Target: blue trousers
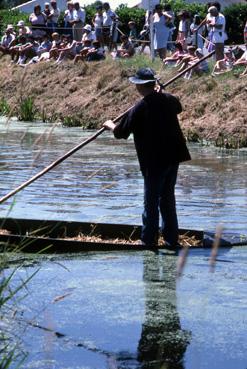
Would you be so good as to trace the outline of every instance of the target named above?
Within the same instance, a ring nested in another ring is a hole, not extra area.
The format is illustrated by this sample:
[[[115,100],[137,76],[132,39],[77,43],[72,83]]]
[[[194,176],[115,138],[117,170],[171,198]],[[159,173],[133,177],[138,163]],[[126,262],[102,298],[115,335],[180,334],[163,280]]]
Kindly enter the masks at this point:
[[[170,165],[158,173],[144,176],[144,209],[142,217],[143,223],[141,239],[144,244],[151,246],[157,244],[157,240],[159,229],[159,211],[162,219],[162,224],[161,229],[164,239],[172,245],[176,245],[178,241],[178,223],[176,211],[175,189],[176,179],[177,179],[178,165]]]

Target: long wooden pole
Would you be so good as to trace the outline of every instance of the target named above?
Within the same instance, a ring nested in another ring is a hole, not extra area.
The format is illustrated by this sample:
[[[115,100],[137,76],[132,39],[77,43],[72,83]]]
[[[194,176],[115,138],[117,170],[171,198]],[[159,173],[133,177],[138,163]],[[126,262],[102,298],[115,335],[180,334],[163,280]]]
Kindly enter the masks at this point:
[[[69,157],[77,151],[88,144],[94,140],[107,129],[103,127],[90,137],[76,146],[53,162],[48,166],[44,169],[19,186],[14,189],[0,199],[0,204],[4,202],[26,187],[45,174],[51,170]],[[215,51],[213,51],[207,55],[191,66],[182,71],[177,75],[164,84],[160,84],[162,88],[166,87],[184,74],[188,71],[192,69],[201,62],[209,57],[214,54]],[[132,109],[131,107],[115,118],[113,121],[115,123],[118,121]]]

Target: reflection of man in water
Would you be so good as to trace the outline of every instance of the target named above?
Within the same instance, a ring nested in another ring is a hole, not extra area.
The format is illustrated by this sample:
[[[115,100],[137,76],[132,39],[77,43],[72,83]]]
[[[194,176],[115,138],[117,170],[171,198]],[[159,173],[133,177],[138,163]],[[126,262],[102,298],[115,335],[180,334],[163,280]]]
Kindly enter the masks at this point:
[[[154,256],[148,253],[144,262],[145,297],[146,301],[145,305],[146,309],[145,314],[145,319],[142,328],[142,332],[138,348],[138,360],[141,364],[140,369],[183,369],[183,356],[189,343],[190,336],[189,332],[182,330],[176,304],[176,257],[168,255],[163,256],[159,255]]]

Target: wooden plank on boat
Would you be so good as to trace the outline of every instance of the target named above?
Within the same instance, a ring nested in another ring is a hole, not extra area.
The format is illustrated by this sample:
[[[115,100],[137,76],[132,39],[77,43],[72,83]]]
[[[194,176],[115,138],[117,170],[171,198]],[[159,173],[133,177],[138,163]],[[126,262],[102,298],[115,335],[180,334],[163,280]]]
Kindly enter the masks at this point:
[[[0,241],[2,245],[2,249],[7,247],[12,249],[18,245],[18,249],[24,252],[43,252],[55,253],[92,251],[129,250],[142,250],[146,249],[132,241],[140,240],[141,230],[141,225],[114,224],[98,223],[78,222],[37,220],[29,219],[0,218],[0,228],[6,231],[0,234]],[[203,246],[203,231],[180,229],[179,233],[188,237],[193,237],[199,245]],[[91,242],[75,239],[81,234],[92,237]],[[95,237],[99,237],[103,242],[95,242]]]

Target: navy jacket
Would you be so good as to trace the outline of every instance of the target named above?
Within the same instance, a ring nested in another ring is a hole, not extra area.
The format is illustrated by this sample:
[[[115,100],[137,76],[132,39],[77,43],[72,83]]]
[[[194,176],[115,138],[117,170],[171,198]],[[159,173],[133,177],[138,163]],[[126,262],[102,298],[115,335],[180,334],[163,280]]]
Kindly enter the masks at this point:
[[[172,164],[177,164],[191,159],[184,137],[179,124],[177,116],[182,110],[181,104],[177,98],[170,94],[153,92],[144,98],[139,102],[126,114],[115,128],[113,132],[115,137],[119,139],[122,138],[127,139],[132,132],[134,136],[134,140],[141,171],[143,175],[154,174]]]

